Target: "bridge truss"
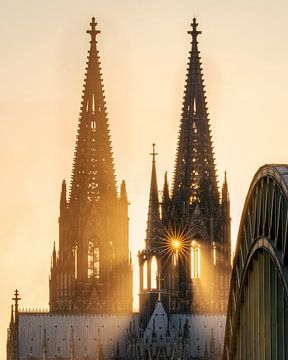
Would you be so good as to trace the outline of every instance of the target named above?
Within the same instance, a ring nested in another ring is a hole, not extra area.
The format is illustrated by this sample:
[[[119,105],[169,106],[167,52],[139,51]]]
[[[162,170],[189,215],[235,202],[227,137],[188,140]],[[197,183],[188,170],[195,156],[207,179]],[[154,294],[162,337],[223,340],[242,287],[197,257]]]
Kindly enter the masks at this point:
[[[260,360],[288,359],[288,241],[287,237],[288,219],[288,165],[265,165],[258,170],[253,179],[247,195],[241,219],[234,260],[231,281],[225,335],[223,358],[225,360],[237,359],[242,360],[247,359]]]

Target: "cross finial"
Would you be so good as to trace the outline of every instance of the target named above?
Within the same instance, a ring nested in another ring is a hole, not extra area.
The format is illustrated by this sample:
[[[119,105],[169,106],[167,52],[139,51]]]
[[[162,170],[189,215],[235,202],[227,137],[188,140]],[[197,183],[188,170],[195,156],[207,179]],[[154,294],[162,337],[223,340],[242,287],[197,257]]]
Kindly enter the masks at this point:
[[[149,154],[152,156],[152,162],[155,162],[156,158],[156,156],[159,154],[155,152],[155,148],[156,146],[154,142],[152,145],[152,150],[153,148],[152,153]]]
[[[19,292],[16,288],[14,295],[14,299],[13,297],[12,300],[15,301],[15,306],[14,304],[15,310],[16,315],[18,312],[18,308],[19,300],[21,300],[21,298],[19,296]]]
[[[87,33],[91,35],[91,41],[96,41],[96,37],[98,33],[99,35],[101,32],[100,30],[96,30],[97,23],[95,21],[95,17],[92,17],[92,20],[90,24],[91,28],[91,29],[86,31]]]
[[[196,19],[194,16],[193,20],[192,24],[191,22],[192,31],[188,31],[188,34],[192,36],[192,41],[197,41],[197,37],[200,33],[201,35],[201,31],[199,31],[197,30],[198,22],[197,24]]]

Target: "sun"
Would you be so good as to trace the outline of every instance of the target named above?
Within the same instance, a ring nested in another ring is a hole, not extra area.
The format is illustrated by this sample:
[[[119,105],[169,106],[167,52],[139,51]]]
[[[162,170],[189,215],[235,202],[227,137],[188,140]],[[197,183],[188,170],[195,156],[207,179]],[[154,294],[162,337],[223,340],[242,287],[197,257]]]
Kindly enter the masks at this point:
[[[181,247],[181,240],[177,238],[172,238],[170,241],[171,246],[174,251],[178,251]]]
[[[166,261],[169,261],[169,259],[174,259],[173,262],[176,258],[186,259],[189,261],[191,253],[191,242],[192,236],[191,231],[184,225],[177,227],[169,226],[163,227],[158,231],[156,239],[156,244],[155,250],[157,249],[161,255],[161,256],[166,258]]]

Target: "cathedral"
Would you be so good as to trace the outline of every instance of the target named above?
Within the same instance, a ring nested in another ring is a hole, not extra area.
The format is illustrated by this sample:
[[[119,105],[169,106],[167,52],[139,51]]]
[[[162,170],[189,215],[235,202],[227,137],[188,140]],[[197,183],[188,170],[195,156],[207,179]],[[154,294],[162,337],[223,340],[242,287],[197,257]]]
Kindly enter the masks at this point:
[[[19,291],[15,291],[7,337],[7,360],[116,360],[197,359],[216,360],[221,359],[225,325],[231,265],[230,206],[226,174],[221,194],[218,188],[214,155],[198,43],[199,32],[195,17],[188,32],[192,38],[182,110],[173,180],[170,186],[166,172],[161,199],[159,195],[157,180],[155,143],[152,150],[152,166],[145,247],[138,255],[140,275],[139,313],[132,313],[132,261],[129,252],[128,201],[125,181],[117,188],[108,120],[97,41],[98,29],[93,17],[89,28],[90,41],[71,177],[69,191],[63,179],[60,198],[59,241],[53,248],[49,281],[49,311],[28,311],[19,308]]]

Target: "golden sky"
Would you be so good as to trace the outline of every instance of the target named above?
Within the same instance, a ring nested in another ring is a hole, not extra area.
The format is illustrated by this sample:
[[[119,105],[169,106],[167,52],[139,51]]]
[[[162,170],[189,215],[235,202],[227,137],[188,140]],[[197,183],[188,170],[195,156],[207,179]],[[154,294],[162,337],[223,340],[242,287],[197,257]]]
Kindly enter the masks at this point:
[[[21,307],[48,307],[48,277],[53,240],[58,241],[58,223],[60,190],[62,179],[70,180],[72,161],[89,38],[86,33],[91,17],[95,16],[102,33],[98,38],[113,146],[118,184],[125,178],[130,202],[130,245],[134,255],[134,267],[138,266],[135,255],[144,244],[151,162],[151,143],[156,142],[158,155],[157,159],[158,183],[162,189],[164,171],[168,169],[168,178],[171,182],[190,41],[187,31],[192,18],[196,16],[202,34],[199,38],[220,185],[226,169],[231,193],[233,241],[235,242],[239,220],[248,186],[256,169],[265,163],[286,163],[288,153],[287,139],[288,129],[287,113],[288,93],[288,1],[248,0],[235,1],[227,0],[104,0],[66,0],[56,1],[18,0],[1,4],[0,39],[1,50],[0,85],[0,162],[1,166],[0,187],[0,250],[1,254],[0,269],[1,276],[0,307],[0,346],[1,358],[5,357],[5,340],[13,291],[18,287],[22,298]]]

